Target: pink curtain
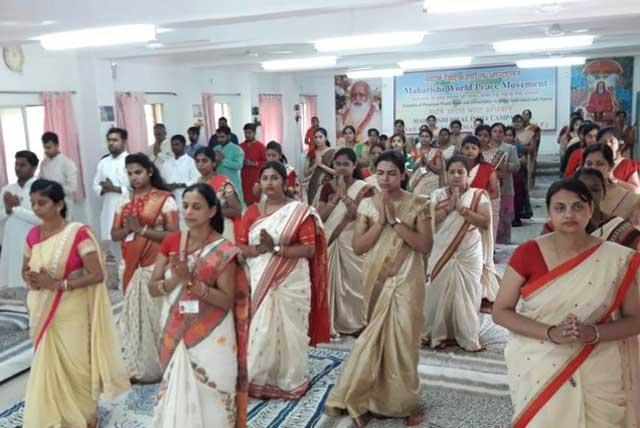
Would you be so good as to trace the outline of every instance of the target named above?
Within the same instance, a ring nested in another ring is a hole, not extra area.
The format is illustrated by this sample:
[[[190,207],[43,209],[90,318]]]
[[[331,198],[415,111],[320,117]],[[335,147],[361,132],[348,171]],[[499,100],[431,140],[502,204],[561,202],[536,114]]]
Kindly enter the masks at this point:
[[[3,136],[2,129],[2,125],[0,121],[0,189],[8,184],[7,168],[8,166],[6,161]]]
[[[202,93],[202,104],[204,117],[205,127],[205,141],[208,142],[211,136],[215,133],[217,128],[217,124],[215,114],[214,94],[210,93]]]
[[[59,138],[61,152],[72,160],[78,168],[78,189],[74,195],[76,200],[81,200],[85,198],[85,193],[83,175],[82,162],[80,152],[78,132],[75,120],[71,96],[70,92],[55,93],[53,92],[43,92],[41,96],[44,107],[44,131],[50,131],[56,133]]]
[[[317,96],[302,96],[302,101],[305,106],[305,110],[307,113],[305,119],[304,117],[305,122],[304,124],[305,130],[311,127],[311,118],[317,115]]]
[[[274,140],[284,145],[282,140],[283,126],[283,118],[282,95],[269,95],[261,94],[259,97],[259,114],[262,130],[262,137],[265,144],[273,140]]]
[[[116,112],[116,121],[118,126],[127,130],[128,134],[128,145],[127,149],[129,153],[146,152],[149,145],[148,141],[147,130],[144,107],[145,103],[143,92],[115,92]]]

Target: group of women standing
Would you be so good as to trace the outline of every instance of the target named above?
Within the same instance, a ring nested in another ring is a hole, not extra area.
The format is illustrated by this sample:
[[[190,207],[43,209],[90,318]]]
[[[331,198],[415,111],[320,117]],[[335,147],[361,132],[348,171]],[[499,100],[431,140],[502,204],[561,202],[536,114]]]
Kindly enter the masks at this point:
[[[404,418],[408,425],[418,425],[422,419],[417,368],[421,342],[437,350],[454,344],[470,352],[480,351],[480,314],[484,301],[493,302],[493,319],[515,332],[505,352],[516,415],[514,426],[629,426],[639,422],[638,343],[640,303],[636,277],[639,266],[638,198],[613,179],[614,156],[609,145],[596,144],[583,150],[583,166],[576,178],[554,184],[546,197],[550,219],[545,236],[517,247],[501,286],[493,265],[493,202],[500,193],[494,163],[499,154],[483,134],[463,139],[460,156],[444,145],[432,148],[429,128],[421,131],[421,148],[409,157],[401,137],[390,151],[375,142],[367,150],[369,162],[364,168],[351,147],[334,150],[328,146],[326,130],[317,129],[305,164],[308,204],[300,201],[302,185],[282,161],[281,147],[270,143],[271,159],[260,169],[259,201],[242,212],[236,188],[226,177],[216,174],[216,158],[208,148],[200,149],[193,155],[202,179],[184,191],[182,200],[186,229],[178,230],[177,206],[154,164],[144,154],[129,155],[125,161],[132,192],[124,198],[113,222],[112,237],[123,244],[125,304],[119,323],[124,358],[114,350],[120,347],[105,285],[101,251],[89,227],[65,221],[64,193],[58,184],[38,179],[31,189],[32,205],[44,224],[33,229],[27,239],[23,275],[30,288],[28,303],[36,352],[26,395],[25,426],[97,426],[97,395],[115,396],[129,388],[130,382],[161,382],[152,425],[159,427],[247,426],[248,396],[265,399],[299,399],[309,387],[308,349],[341,334],[358,337],[326,402],[325,412],[330,415],[349,414],[360,428],[375,416]]]

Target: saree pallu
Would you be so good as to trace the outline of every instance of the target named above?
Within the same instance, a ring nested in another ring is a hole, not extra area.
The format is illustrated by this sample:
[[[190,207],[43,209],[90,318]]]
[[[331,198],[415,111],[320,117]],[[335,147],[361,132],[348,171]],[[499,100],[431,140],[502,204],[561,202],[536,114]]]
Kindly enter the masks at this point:
[[[24,428],[85,428],[96,420],[98,398],[101,393],[112,399],[129,389],[129,379],[119,351],[119,346],[108,293],[104,283],[67,291],[29,290],[27,301],[30,317],[30,331],[35,351],[26,391],[24,417]],[[88,227],[77,223],[69,223],[63,231],[43,241],[39,241],[39,233],[34,245],[26,250],[30,269],[37,272],[44,267],[54,279],[72,278],[83,271],[73,267],[72,259],[97,251],[105,273],[103,256],[96,238]],[[81,232],[87,238],[79,240]]]
[[[435,173],[425,166],[419,168],[414,172],[409,181],[409,189],[413,194],[421,196],[429,197],[431,193],[439,187],[443,181],[440,175]]]
[[[479,336],[480,323],[479,314],[482,298],[494,302],[500,285],[493,262],[493,242],[490,228],[481,230],[467,222],[457,211],[453,211],[437,226],[433,219],[434,243],[428,262],[429,270],[429,282],[426,287],[424,333],[433,349],[448,339],[455,339],[459,346],[469,351],[476,351],[480,349]],[[488,194],[481,189],[469,188],[461,197],[461,204],[476,213],[481,204],[489,204]],[[449,194],[446,187],[432,193],[431,206],[432,218],[435,219],[436,208],[448,204]]]
[[[123,309],[118,322],[125,360],[131,378],[145,382],[154,382],[160,379],[163,373],[159,358],[159,346],[161,335],[160,316],[163,303],[161,299],[155,299],[150,296],[148,288],[156,259],[159,253],[160,244],[138,235],[131,239],[122,241],[122,248],[124,263],[123,284],[125,295]],[[137,216],[141,224],[155,230],[164,229],[169,225],[178,223],[176,205],[170,193],[154,190],[145,197],[136,198],[123,206],[115,216],[114,224],[121,227],[127,214],[130,213]]]
[[[182,286],[174,289],[168,297],[162,316],[163,334],[160,355],[165,372],[161,383],[154,415],[153,426],[157,428],[172,428],[180,426],[192,428],[219,427],[245,428],[247,423],[248,389],[247,364],[247,352],[249,304],[249,285],[244,270],[236,267],[235,301],[233,307],[226,311],[199,300],[199,314],[180,314],[179,307],[180,300],[194,300]],[[200,257],[193,253],[186,256],[190,269],[195,272],[195,278],[210,284],[214,282],[230,263],[236,263],[240,250],[224,238],[205,246]],[[186,248],[187,236],[184,232],[181,237],[181,251]],[[171,277],[168,269],[165,277]]]
[[[332,328],[332,333],[352,334],[361,330],[365,325],[365,317],[363,307],[362,270],[363,256],[355,255],[352,244],[354,225],[354,219],[347,218],[348,209],[341,199],[324,224],[328,238],[329,290],[329,306],[331,310]],[[371,191],[371,187],[361,180],[356,180],[348,189],[347,196],[359,204],[367,193]]]
[[[320,168],[316,168],[308,181],[307,190],[308,204],[315,207],[318,205],[320,193],[320,190],[325,183],[325,180],[329,180],[332,178],[325,171]],[[329,148],[322,157],[322,163],[327,166],[331,166],[334,157],[335,149]],[[314,160],[307,157],[305,161],[309,166],[313,164]]]
[[[490,178],[495,169],[491,163],[487,162],[480,162],[470,170],[467,184],[471,187],[489,191]],[[500,211],[500,196],[494,199],[490,199],[492,220],[491,227],[493,241],[495,242],[497,238],[497,231],[500,219],[499,217]],[[492,150],[497,152],[495,149]]]
[[[637,427],[640,423],[640,397],[638,336],[618,341],[604,342],[591,345],[581,344],[556,345],[549,342],[525,337],[512,332],[505,351],[512,400],[515,414],[513,426],[517,428],[530,427],[615,427],[624,428]],[[523,300],[518,312],[523,316],[544,324],[557,325],[570,313],[575,314],[580,322],[586,324],[604,324],[619,317],[619,309],[629,288],[634,285],[640,261],[640,254],[612,242],[603,242],[585,251],[555,268],[543,276],[524,285],[521,290]]]
[[[305,219],[311,216],[315,223],[315,251],[313,259],[290,259],[267,253],[246,260],[250,273],[252,297],[252,312],[248,364],[251,397],[260,398],[298,399],[307,391],[309,372],[307,356],[309,345],[330,341],[330,314],[328,305],[327,262],[327,247],[321,220],[315,209],[294,200],[268,216],[260,217],[251,225],[248,236],[248,245],[257,245],[260,240],[260,231],[264,229],[271,235],[276,243],[284,246],[291,245]]]
[[[604,198],[600,204],[601,211],[609,216],[613,216],[628,219],[631,217],[635,210],[640,209],[640,196],[631,191],[627,190],[616,184],[609,186],[607,186]]]
[[[336,415],[346,410],[351,417],[358,420],[368,412],[389,417],[405,417],[418,414],[421,410],[420,399],[420,385],[417,369],[423,318],[422,307],[424,299],[424,274],[423,255],[407,246],[397,233],[387,224],[376,243],[366,254],[363,269],[365,312],[367,316],[367,326],[355,342],[353,349],[342,367],[341,374],[326,403],[325,412],[330,415]],[[397,216],[406,225],[415,230],[418,216],[427,216],[428,199],[406,193],[400,201],[393,202]],[[373,201],[378,195],[363,200],[358,209],[358,221],[370,224],[379,220],[379,213]]]
[[[226,204],[226,197],[229,195],[235,195],[240,204],[238,193],[232,181],[223,175],[216,175],[207,183],[216,193],[221,205]],[[236,237],[239,232],[241,218],[240,217],[232,219],[233,218],[224,217],[224,222],[223,237],[231,242],[236,242]]]

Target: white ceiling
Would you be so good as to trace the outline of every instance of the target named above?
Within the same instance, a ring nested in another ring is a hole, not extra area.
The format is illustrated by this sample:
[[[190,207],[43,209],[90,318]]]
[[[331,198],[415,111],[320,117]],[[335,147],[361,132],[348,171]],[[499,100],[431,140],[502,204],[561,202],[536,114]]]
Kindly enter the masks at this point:
[[[311,42],[320,38],[344,35],[394,31],[422,30],[429,32],[422,44],[408,48],[350,53],[339,57],[339,68],[392,65],[403,59],[469,55],[474,56],[476,64],[507,62],[526,55],[498,57],[492,50],[491,43],[498,40],[531,37],[543,37],[551,24],[559,24],[566,34],[587,33],[598,36],[594,45],[586,50],[572,52],[595,56],[611,54],[640,54],[640,0],[585,0],[560,6],[553,14],[530,8],[467,13],[452,15],[429,15],[422,12],[422,0],[191,0],[179,3],[174,0],[9,0],[0,2],[0,44],[35,43],[33,37],[49,32],[100,26],[139,23],[150,23],[172,30],[158,35],[158,40],[164,47],[153,49],[144,45],[125,46],[91,51],[97,56],[114,60],[153,63],[181,63],[200,68],[214,68],[260,70],[259,62],[270,59],[302,57],[316,54]]]

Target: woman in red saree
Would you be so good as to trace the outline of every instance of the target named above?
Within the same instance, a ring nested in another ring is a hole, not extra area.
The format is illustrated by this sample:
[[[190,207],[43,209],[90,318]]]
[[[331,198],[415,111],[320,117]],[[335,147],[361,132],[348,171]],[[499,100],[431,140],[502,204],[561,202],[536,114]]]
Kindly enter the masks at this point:
[[[98,399],[101,393],[111,399],[129,389],[128,375],[121,356],[108,293],[104,282],[105,276],[104,257],[97,240],[89,227],[78,223],[70,223],[65,220],[66,215],[65,194],[60,184],[46,180],[36,180],[31,187],[31,199],[34,212],[44,223],[35,227],[28,234],[24,256],[23,277],[29,288],[27,303],[30,319],[30,331],[35,350],[26,390],[23,426],[29,428],[54,427],[96,427],[98,422]]]
[[[158,428],[173,428],[179,426],[198,428],[210,427],[243,428],[247,426],[248,385],[247,362],[249,299],[249,285],[244,271],[239,265],[240,250],[222,237],[224,225],[220,202],[211,188],[202,182],[185,189],[183,200],[187,231],[173,233],[164,238],[149,286],[150,293],[156,297],[166,296],[167,302],[163,309],[161,322],[163,329],[160,351],[160,358],[165,371],[162,380],[155,410],[153,427]]]
[[[194,160],[197,168],[201,175],[200,181],[209,184],[216,193],[217,197],[220,201],[222,214],[224,218],[225,228],[224,227],[223,237],[232,242],[236,242],[236,236],[239,230],[242,211],[242,207],[234,184],[228,177],[216,173],[217,162],[214,151],[206,147],[198,149],[195,153]]]
[[[252,310],[248,364],[251,397],[259,398],[299,399],[306,391],[309,384],[308,347],[330,340],[330,315],[328,301],[327,245],[321,219],[314,209],[285,195],[286,171],[280,162],[268,162],[262,167],[260,183],[267,200],[251,206],[245,211],[242,221],[243,232],[238,240],[247,263],[251,278]]]
[[[124,198],[115,215],[111,234],[114,242],[122,241],[122,252],[124,260],[123,291],[125,295],[124,307],[119,321],[126,363],[132,380],[142,382],[154,382],[159,380],[162,374],[159,356],[160,325],[159,321],[162,304],[156,299],[151,298],[147,285],[150,279],[162,240],[171,232],[178,230],[178,216],[176,203],[155,166],[145,154],[138,153],[126,157],[125,162],[132,190],[131,195]]]
[[[518,247],[509,263],[493,311],[493,320],[511,331],[511,338],[505,350],[514,413],[514,428],[559,427],[634,427],[640,425],[640,357],[638,353],[640,326],[640,299],[638,283],[639,254],[628,248],[590,236],[585,229],[593,214],[592,196],[588,188],[580,180],[568,179],[553,184],[547,193],[546,204],[555,232],[537,238]]]

